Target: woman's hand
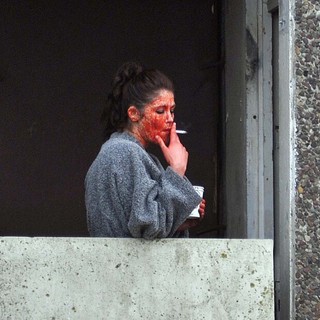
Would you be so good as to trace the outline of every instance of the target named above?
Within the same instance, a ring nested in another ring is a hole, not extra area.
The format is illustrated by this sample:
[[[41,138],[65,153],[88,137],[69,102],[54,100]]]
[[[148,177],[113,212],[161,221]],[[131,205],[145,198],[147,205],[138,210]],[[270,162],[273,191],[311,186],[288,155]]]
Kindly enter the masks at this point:
[[[199,207],[200,220],[202,220],[203,219],[205,215],[205,211],[206,203],[205,199],[202,199],[202,200]]]
[[[184,231],[196,226],[202,221],[205,215],[205,210],[206,202],[203,198],[200,204],[199,209],[200,218],[198,219],[188,219],[176,230],[179,231]]]
[[[187,168],[188,158],[188,153],[185,147],[182,145],[176,132],[176,125],[177,124],[173,123],[170,133],[170,142],[168,146],[166,146],[163,140],[158,136],[155,137],[160,147],[167,162],[172,168],[178,174],[183,177]]]

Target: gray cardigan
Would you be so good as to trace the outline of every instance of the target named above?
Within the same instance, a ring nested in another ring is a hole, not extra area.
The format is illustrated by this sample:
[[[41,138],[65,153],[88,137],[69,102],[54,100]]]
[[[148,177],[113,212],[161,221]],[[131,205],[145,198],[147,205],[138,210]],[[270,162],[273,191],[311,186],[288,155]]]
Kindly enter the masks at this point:
[[[104,237],[131,237],[148,239],[183,236],[176,230],[187,218],[193,209],[200,203],[201,199],[193,189],[192,185],[186,177],[182,178],[168,166],[166,171],[156,157],[148,153],[136,139],[128,133],[113,133],[109,140],[103,144],[99,153],[88,171],[85,181],[85,198],[87,213],[88,230],[91,236]]]

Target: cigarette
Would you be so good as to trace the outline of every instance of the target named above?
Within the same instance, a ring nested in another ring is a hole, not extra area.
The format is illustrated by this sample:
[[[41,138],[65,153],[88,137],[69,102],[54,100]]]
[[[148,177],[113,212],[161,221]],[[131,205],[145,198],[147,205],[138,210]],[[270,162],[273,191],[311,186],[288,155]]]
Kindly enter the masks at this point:
[[[176,130],[176,133],[179,134],[187,134],[187,131],[183,130]]]

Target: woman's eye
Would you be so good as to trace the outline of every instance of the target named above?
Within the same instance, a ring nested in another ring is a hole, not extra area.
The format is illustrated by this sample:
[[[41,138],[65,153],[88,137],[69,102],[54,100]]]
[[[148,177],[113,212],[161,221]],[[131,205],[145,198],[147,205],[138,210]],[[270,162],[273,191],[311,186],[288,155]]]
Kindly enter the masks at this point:
[[[156,113],[159,114],[163,114],[168,111],[167,110],[167,109],[156,109]],[[170,113],[173,114],[174,114],[174,109],[170,109]]]

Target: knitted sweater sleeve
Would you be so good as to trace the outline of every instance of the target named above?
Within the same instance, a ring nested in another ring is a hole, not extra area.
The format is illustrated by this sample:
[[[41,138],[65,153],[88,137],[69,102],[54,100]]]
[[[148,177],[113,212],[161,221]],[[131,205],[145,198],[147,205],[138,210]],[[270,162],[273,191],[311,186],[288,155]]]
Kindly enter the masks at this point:
[[[159,161],[155,161],[143,150],[136,149],[125,152],[122,152],[120,158],[117,163],[117,168],[121,168],[121,171],[117,170],[115,176],[115,184],[117,185],[119,197],[127,213],[128,229],[133,237],[149,239],[169,237],[173,237],[177,229],[188,217],[192,210],[200,203],[201,199],[194,190],[192,185],[186,177],[181,177],[170,167],[164,170]]]

